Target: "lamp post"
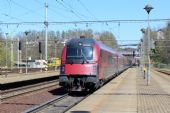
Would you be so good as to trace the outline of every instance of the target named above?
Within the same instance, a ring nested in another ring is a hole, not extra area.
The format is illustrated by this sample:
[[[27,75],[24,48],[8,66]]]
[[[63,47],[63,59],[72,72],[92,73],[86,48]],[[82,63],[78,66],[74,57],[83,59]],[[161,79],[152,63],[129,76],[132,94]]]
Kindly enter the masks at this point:
[[[147,85],[151,84],[150,83],[150,76],[151,78],[150,71],[150,27],[149,20],[150,22],[149,17],[150,11],[154,8],[150,5],[146,5],[144,8],[146,11],[148,15],[148,21],[147,19],[148,23],[148,30],[147,28],[148,32],[147,31],[148,42],[147,55],[148,62],[147,69]]]

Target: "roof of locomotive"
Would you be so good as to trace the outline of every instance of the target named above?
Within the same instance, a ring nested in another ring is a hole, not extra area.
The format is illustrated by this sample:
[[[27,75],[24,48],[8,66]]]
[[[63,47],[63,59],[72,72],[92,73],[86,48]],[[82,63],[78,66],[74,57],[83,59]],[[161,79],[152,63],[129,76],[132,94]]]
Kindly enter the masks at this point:
[[[116,54],[116,51],[115,51],[110,47],[106,45],[100,41],[95,42],[100,46],[100,48],[111,53]]]
[[[75,38],[71,39],[71,40],[67,42],[67,46],[75,46],[79,44],[79,43],[86,44],[90,44],[90,45],[95,43],[96,41],[92,38]]]
[[[73,47],[74,46],[78,45],[79,43],[87,45],[91,45],[96,44],[103,50],[107,51],[113,54],[115,54],[120,57],[123,57],[123,55],[116,51],[115,51],[110,47],[106,45],[100,41],[98,41],[92,38],[75,38],[71,39],[71,40],[67,42],[67,46]]]

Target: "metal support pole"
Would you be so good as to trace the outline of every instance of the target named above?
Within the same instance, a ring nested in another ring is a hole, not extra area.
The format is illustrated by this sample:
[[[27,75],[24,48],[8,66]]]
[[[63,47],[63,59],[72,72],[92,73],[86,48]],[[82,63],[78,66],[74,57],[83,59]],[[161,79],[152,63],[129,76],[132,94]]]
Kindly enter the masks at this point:
[[[56,59],[57,55],[57,51],[56,44],[57,46],[57,41],[55,41],[55,45],[54,49],[55,47],[54,53],[55,51],[54,56]]]
[[[20,61],[19,50],[20,52],[19,47],[19,38],[17,38],[17,44],[18,42],[17,46],[18,44],[17,49],[18,47],[17,52],[17,65],[18,63],[17,68],[19,68]]]
[[[22,61],[22,52],[23,51],[19,50],[19,65],[23,63],[21,63]],[[22,73],[22,68],[23,67],[19,66],[20,68],[20,72],[18,73]]]
[[[5,66],[7,69],[8,65],[7,67],[8,63],[8,52],[7,47],[8,49],[7,44],[8,33],[6,33],[6,66]]]
[[[144,77],[144,79],[146,78],[145,74],[146,76],[145,72],[146,74],[145,65],[145,43],[144,45],[145,40],[144,39],[145,39],[143,35],[143,40],[143,41],[141,45],[142,49],[142,69]]]
[[[48,22],[47,18],[48,12],[48,5],[46,1],[45,6],[45,19],[44,23],[45,27],[45,59],[47,62],[48,54]]]
[[[26,61],[26,66],[25,70],[26,68],[25,72],[27,75],[28,68],[27,70],[28,67],[27,66],[28,64],[27,59],[28,61],[27,56],[27,34],[26,36],[26,59],[25,57]]]
[[[13,68],[13,39],[11,35],[11,71]]]
[[[26,31],[25,33],[26,37],[26,59],[25,57],[26,61],[26,65],[25,72],[27,75],[28,68],[28,64],[27,51],[27,44],[28,46],[27,37],[28,39],[27,35],[31,32]]]
[[[40,53],[40,60],[42,60],[42,53]],[[40,72],[42,72],[42,64],[41,67]]]
[[[150,28],[149,21],[150,23],[149,16],[150,11],[154,8],[150,5],[146,5],[144,9],[147,11],[148,15],[148,30],[147,28],[148,32],[147,31],[148,37],[147,35],[148,39],[148,43],[147,54],[147,60],[148,58],[147,63],[148,61],[147,70],[147,85],[151,84],[150,83],[150,77],[151,79],[150,70]]]
[[[21,58],[22,52],[21,54],[22,50],[21,47],[22,49],[22,45],[18,37],[18,63],[19,73],[22,73],[22,64],[21,66],[22,62],[22,56]]]
[[[147,75],[147,85],[151,84],[150,83],[150,76],[151,78],[150,71],[150,31],[149,18],[149,12],[148,15],[148,55],[147,53],[148,57],[148,62]]]

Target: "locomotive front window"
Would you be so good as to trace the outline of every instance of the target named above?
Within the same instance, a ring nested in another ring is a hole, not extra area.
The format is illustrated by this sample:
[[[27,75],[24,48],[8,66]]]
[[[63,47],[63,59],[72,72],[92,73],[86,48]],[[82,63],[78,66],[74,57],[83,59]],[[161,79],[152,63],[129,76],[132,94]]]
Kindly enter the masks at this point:
[[[71,63],[69,62],[76,63],[81,63],[82,61],[89,62],[87,61],[92,60],[93,56],[93,48],[90,46],[82,46],[80,47],[68,47],[67,50],[67,56],[66,54],[67,63]]]
[[[88,47],[83,47],[81,51],[81,55],[83,55],[88,59],[86,60],[91,60],[92,58],[92,47],[86,46]]]

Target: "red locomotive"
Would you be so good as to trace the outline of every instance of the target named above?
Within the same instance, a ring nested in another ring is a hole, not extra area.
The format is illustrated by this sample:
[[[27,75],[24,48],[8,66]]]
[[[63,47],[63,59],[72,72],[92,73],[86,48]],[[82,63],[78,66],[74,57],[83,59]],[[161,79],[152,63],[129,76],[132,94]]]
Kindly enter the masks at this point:
[[[69,91],[88,91],[93,90],[103,85],[103,83],[107,81],[115,76],[120,72],[127,68],[128,64],[128,62],[126,58],[120,54],[116,52],[115,52],[109,47],[100,42],[99,42],[92,38],[74,38],[76,39],[71,39],[63,49],[61,59],[61,66],[59,80],[59,84],[64,87]]]

